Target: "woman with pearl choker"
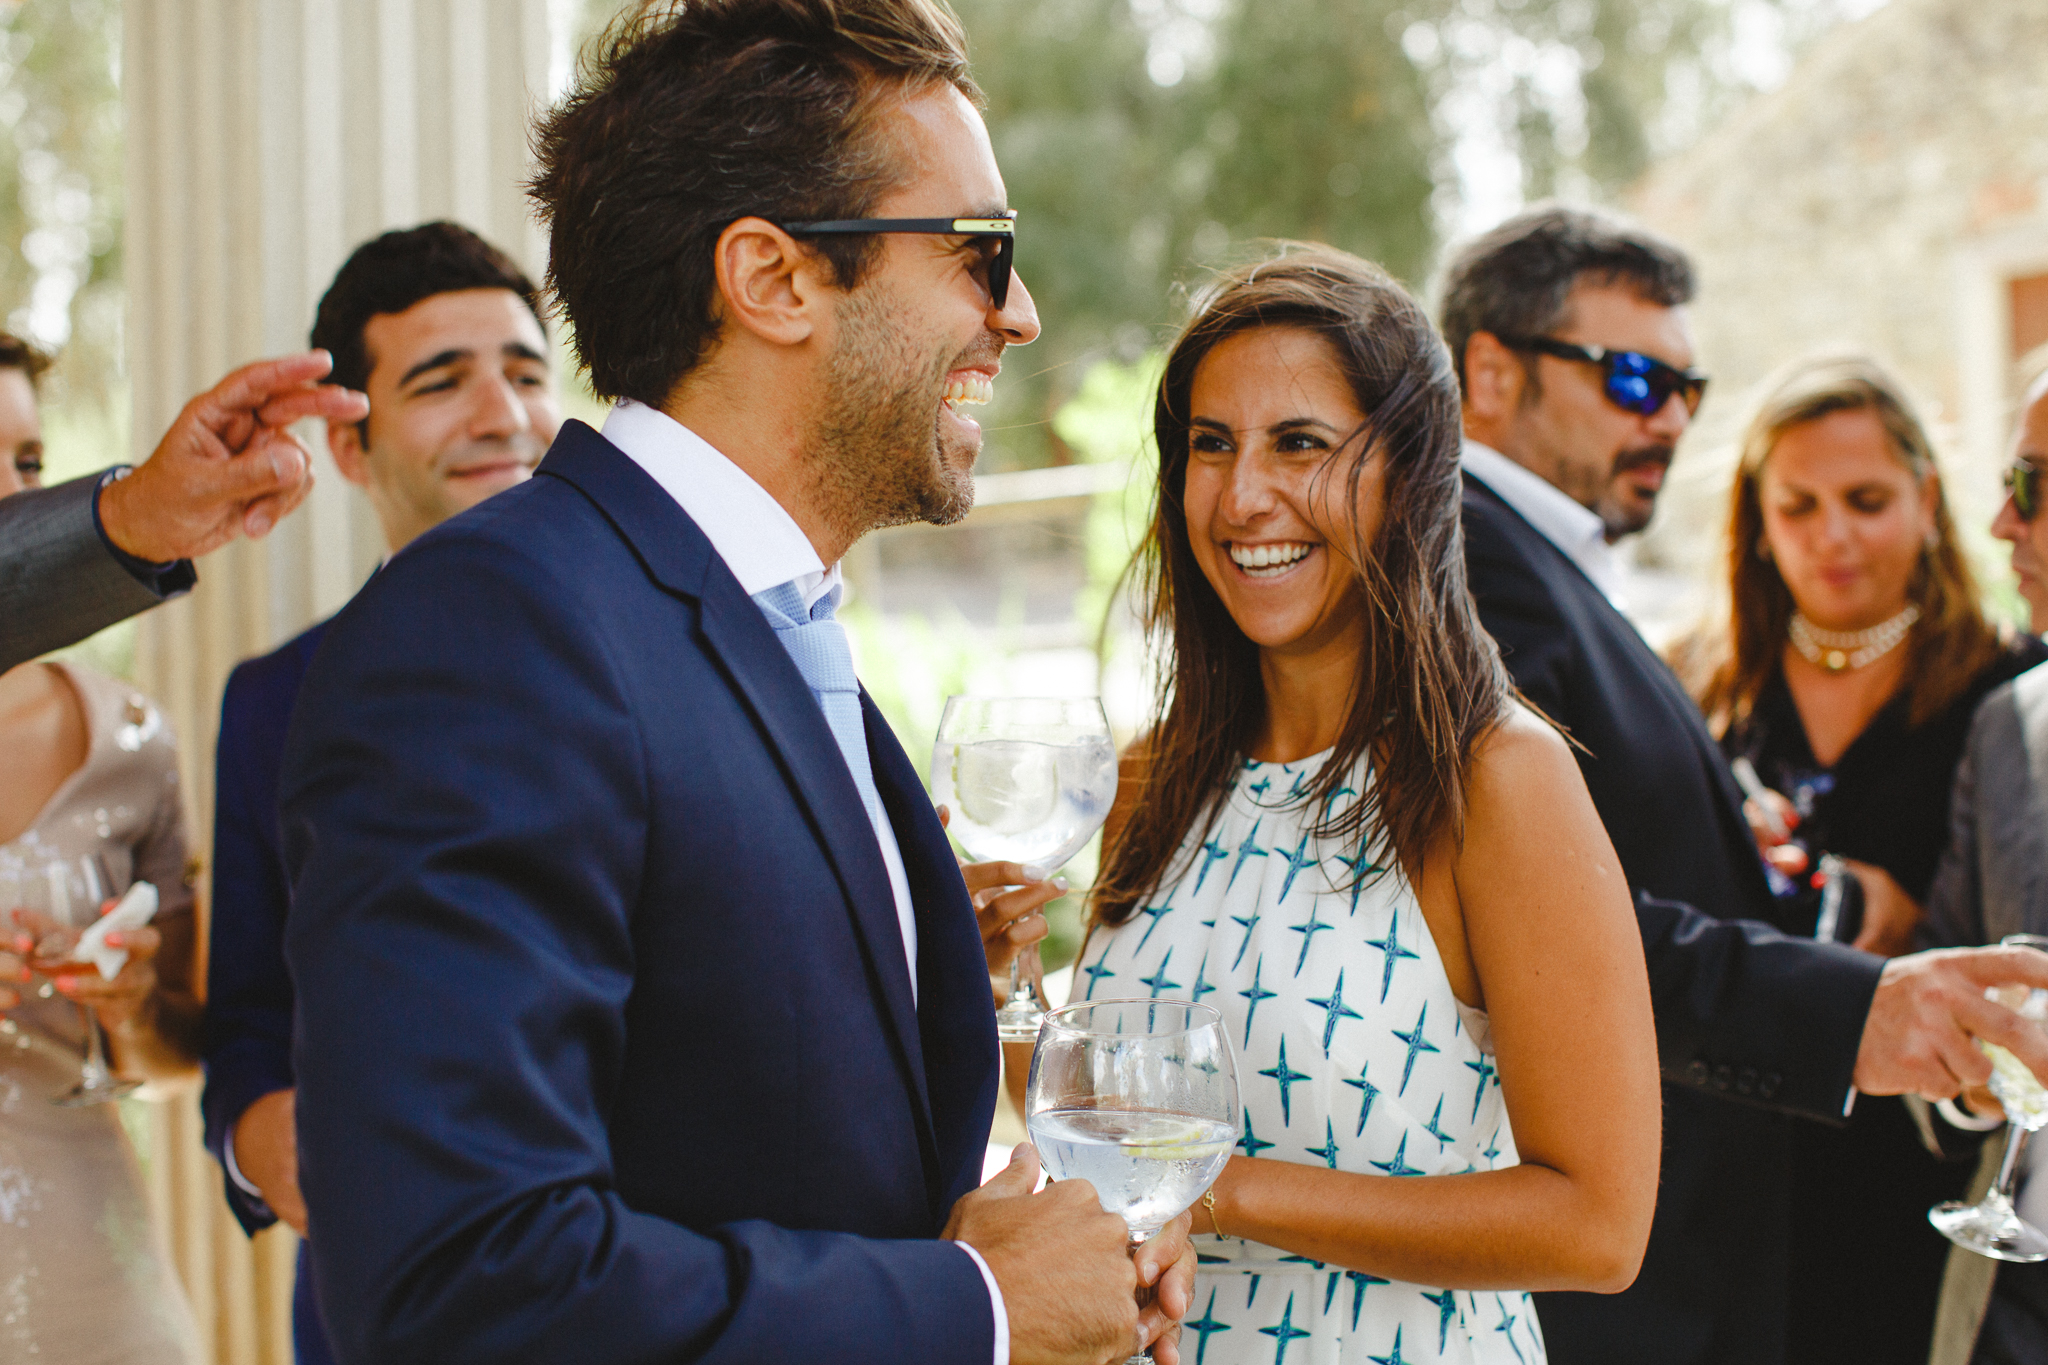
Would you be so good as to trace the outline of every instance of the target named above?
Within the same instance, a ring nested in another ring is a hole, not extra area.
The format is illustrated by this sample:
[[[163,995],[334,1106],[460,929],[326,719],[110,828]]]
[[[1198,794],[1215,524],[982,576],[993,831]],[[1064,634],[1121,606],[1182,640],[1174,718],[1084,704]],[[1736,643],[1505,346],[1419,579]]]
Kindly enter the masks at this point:
[[[1803,360],[1777,375],[1745,430],[1732,492],[1727,553],[1729,616],[1721,626],[1679,649],[1709,720],[1751,792],[1785,931],[1838,938],[1889,957],[1909,950],[1947,833],[1950,790],[1973,712],[1987,691],[2048,656],[2034,636],[2003,639],[1981,611],[1977,584],[1958,543],[1928,436],[1897,381],[1869,358],[1846,356]],[[1975,1144],[1903,1100],[1863,1098],[1841,1130],[1801,1124],[1795,1133],[1790,1358],[1925,1361],[1947,1245],[1924,1222],[1928,1205],[1962,1194]],[[1939,1158],[1943,1136],[1960,1161]]]

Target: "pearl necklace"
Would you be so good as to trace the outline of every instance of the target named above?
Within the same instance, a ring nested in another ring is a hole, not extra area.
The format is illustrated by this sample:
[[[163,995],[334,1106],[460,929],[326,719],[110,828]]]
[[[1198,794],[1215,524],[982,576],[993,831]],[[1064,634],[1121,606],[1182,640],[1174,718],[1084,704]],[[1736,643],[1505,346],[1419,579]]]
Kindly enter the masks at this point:
[[[1918,605],[1908,604],[1901,612],[1875,626],[1857,632],[1832,632],[1813,626],[1801,613],[1795,612],[1790,619],[1788,632],[1791,644],[1802,657],[1832,673],[1864,667],[1900,645],[1921,615]]]

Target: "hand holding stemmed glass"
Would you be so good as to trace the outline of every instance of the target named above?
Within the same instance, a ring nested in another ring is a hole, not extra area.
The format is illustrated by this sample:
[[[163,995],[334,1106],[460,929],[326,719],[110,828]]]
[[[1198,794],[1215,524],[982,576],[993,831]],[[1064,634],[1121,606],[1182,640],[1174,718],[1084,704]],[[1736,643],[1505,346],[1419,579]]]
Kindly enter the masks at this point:
[[[1116,757],[1100,698],[955,697],[949,697],[934,746],[931,776],[934,799],[950,811],[949,830],[978,862],[1014,864],[1042,883],[1082,849],[1106,818],[1116,790]],[[1036,944],[1018,951],[1010,962],[1009,997],[997,1014],[998,1035],[1005,1043],[1036,1040],[1044,1009],[1030,981],[1036,976]]]
[[[107,946],[125,949],[129,957],[114,980],[106,980],[93,962],[75,960],[71,954],[85,928],[111,905],[120,891],[104,858],[95,855],[79,859],[48,860],[19,879],[18,907],[13,910],[14,945],[31,970],[47,979],[41,995],[61,995],[79,1007],[85,1038],[79,1083],[51,1099],[53,1103],[68,1107],[106,1103],[132,1093],[142,1082],[116,1074],[109,1063],[103,1026],[120,1027],[140,1014],[158,984],[153,960],[159,944],[158,930],[146,927],[110,934]]]
[[[2048,1236],[2018,1216],[2012,1198],[2021,1154],[2031,1133],[2048,1125],[2048,1091],[2026,1066],[2007,1049],[1979,1039],[1976,1045],[1994,1064],[1990,1087],[2007,1115],[2008,1133],[1997,1177],[1981,1201],[1973,1206],[1954,1200],[1929,1209],[1929,1221],[1950,1240],[1978,1254],[2001,1260],[2026,1263],[2048,1260]],[[2038,1024],[2048,1019],[2048,990],[2016,985],[1988,988],[1984,994]],[[2001,938],[2001,945],[2048,950],[2048,937],[2017,933]]]
[[[1186,1210],[1209,1188],[1228,1160],[1242,1132],[1234,1054],[1219,1012],[1206,1005],[1171,999],[1077,1003],[1045,1015],[1032,1061],[1026,1099],[1026,1124],[1046,1171],[1056,1180],[1087,1179],[1103,1209],[1125,1219],[1133,1252]],[[1125,1365],[1147,1365],[1149,1356],[1131,1356]]]

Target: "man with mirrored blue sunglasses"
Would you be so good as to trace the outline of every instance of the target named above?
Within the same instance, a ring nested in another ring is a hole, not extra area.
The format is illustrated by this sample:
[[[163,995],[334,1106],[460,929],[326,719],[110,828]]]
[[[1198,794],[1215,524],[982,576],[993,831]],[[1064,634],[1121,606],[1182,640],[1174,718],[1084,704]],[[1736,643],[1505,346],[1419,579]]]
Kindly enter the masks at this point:
[[[1577,1365],[1772,1365],[1786,1360],[1795,1268],[1787,1252],[1794,1118],[1841,1124],[1858,1095],[1955,1094],[1960,1082],[1938,1064],[1948,1043],[1969,1054],[1952,1002],[1982,997],[1968,978],[1990,950],[1882,959],[1775,924],[1777,910],[1729,768],[1691,697],[1612,602],[1611,542],[1646,525],[1673,454],[1702,394],[1685,310],[1695,290],[1692,266],[1675,246],[1610,215],[1550,205],[1520,215],[1454,252],[1442,293],[1443,328],[1464,385],[1464,521],[1468,579],[1481,617],[1523,696],[1572,736],[1587,784],[1635,897],[1649,972],[1663,1078],[1664,1156],[1653,1235],[1638,1280],[1622,1294],[1542,1293],[1535,1298],[1552,1359]],[[1659,1116],[1613,1113],[1588,1121],[1643,1124]],[[2003,963],[1996,970],[2042,971],[2042,963]]]

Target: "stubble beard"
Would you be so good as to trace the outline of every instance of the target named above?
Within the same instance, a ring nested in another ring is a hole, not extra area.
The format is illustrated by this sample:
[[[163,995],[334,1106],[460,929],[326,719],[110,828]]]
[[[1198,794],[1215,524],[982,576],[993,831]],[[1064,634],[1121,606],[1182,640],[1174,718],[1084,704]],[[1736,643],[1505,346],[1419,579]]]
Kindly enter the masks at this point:
[[[811,443],[810,462],[817,471],[821,509],[838,524],[848,543],[870,530],[920,521],[946,526],[964,518],[973,505],[972,466],[976,450],[960,442],[947,449],[938,416],[946,375],[960,363],[960,356],[921,357],[909,340],[906,318],[875,286],[854,291],[839,307],[839,337],[827,366],[827,400]]]
[[[1660,464],[1668,473],[1675,451],[1669,443],[1627,448],[1615,457],[1607,480],[1593,509],[1600,516],[1609,542],[1644,531],[1654,515],[1655,495],[1650,498],[1647,506],[1639,505],[1631,486],[1624,482],[1623,475],[1635,469]],[[1625,487],[1632,490],[1625,495],[1622,491]]]

